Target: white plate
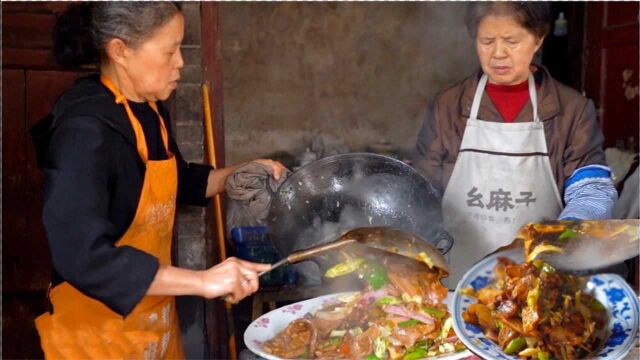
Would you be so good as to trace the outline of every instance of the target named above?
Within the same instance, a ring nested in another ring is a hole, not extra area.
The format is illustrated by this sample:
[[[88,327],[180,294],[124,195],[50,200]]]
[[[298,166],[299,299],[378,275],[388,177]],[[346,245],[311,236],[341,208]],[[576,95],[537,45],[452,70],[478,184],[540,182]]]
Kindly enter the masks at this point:
[[[266,341],[271,339],[287,327],[288,324],[297,319],[302,318],[305,314],[316,310],[322,307],[338,302],[337,297],[346,293],[337,293],[318,297],[289,305],[279,308],[261,316],[249,325],[244,334],[244,341],[247,347],[254,353],[263,358],[271,360],[282,360],[282,358],[266,353],[262,348],[262,344]],[[473,355],[467,350],[458,353],[442,355],[434,358],[440,360],[450,360],[461,359]],[[449,305],[452,298],[452,294],[450,292],[445,302]]]
[[[610,316],[609,327],[611,333],[604,347],[592,359],[601,359],[614,360],[624,358],[637,341],[640,309],[637,296],[621,276],[613,274],[598,274],[590,277],[587,283],[587,291],[599,301],[609,310]],[[483,358],[494,359],[515,360],[519,357],[504,354],[500,347],[485,337],[480,327],[465,323],[461,314],[472,304],[476,302],[475,298],[461,294],[461,288],[472,287],[477,290],[489,284],[494,278],[493,270],[499,256],[504,256],[522,264],[524,256],[522,249],[514,249],[508,251],[492,255],[480,261],[468,271],[458,285],[454,294],[452,305],[453,326],[457,335],[470,350]]]

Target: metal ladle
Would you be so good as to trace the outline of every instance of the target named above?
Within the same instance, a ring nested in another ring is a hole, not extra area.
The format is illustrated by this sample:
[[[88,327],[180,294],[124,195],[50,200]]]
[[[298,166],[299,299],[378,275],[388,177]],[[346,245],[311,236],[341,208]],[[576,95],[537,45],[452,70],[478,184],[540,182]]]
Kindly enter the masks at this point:
[[[288,263],[293,264],[310,258],[316,255],[340,248],[350,245],[356,244],[390,253],[396,254],[426,263],[429,267],[436,267],[443,270],[447,275],[449,271],[445,259],[439,250],[425,240],[414,234],[388,227],[364,227],[351,230],[337,239],[327,243],[310,247],[306,249],[293,252],[285,258],[273,264],[270,269],[259,274],[260,276],[278,267]]]
[[[528,255],[527,261],[539,258],[547,262],[556,269],[577,275],[587,275],[602,272],[606,272],[609,267],[640,255],[640,219],[626,219],[624,220],[600,220],[550,221],[539,224],[527,224],[518,232],[517,239],[523,239]]]

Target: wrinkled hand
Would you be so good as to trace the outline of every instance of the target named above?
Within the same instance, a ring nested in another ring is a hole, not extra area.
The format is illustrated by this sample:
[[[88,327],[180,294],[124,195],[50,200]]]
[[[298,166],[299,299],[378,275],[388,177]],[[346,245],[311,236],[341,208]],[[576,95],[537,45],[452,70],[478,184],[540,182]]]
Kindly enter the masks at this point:
[[[267,166],[271,167],[273,171],[273,177],[275,180],[279,180],[283,173],[285,173],[288,169],[282,164],[280,162],[269,159],[256,159],[258,160],[254,160],[254,161]]]
[[[203,297],[210,299],[220,296],[225,296],[225,300],[232,303],[236,303],[255,292],[259,286],[258,273],[270,269],[271,265],[254,263],[231,257],[219,264],[201,273]]]

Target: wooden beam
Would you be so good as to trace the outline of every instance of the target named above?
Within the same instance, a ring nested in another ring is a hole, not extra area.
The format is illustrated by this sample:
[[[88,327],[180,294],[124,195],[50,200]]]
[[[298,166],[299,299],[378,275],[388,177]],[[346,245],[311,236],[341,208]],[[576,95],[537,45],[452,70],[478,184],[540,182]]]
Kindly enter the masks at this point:
[[[224,131],[223,108],[223,71],[221,22],[220,5],[216,2],[203,2],[201,5],[201,26],[202,30],[201,43],[202,62],[203,72],[203,81],[209,82],[211,91],[210,99],[214,120],[217,163],[219,167],[225,167]]]
[[[51,51],[48,49],[33,49],[15,48],[3,47],[2,51],[3,63],[3,68],[16,69],[44,69],[48,70],[58,68],[51,55]]]
[[[223,73],[221,47],[222,38],[220,16],[220,5],[216,2],[204,2],[200,4],[201,26],[201,41],[202,79],[209,84],[210,91],[209,98],[213,119],[213,125],[215,129],[216,163],[219,167],[225,167],[223,104]],[[206,325],[209,353],[210,358],[231,358],[228,341],[231,334],[228,328],[223,325],[228,321],[225,307],[222,301],[216,299],[206,301]],[[218,262],[218,252],[216,248],[216,238],[213,208],[209,206],[205,217],[206,221],[207,261],[207,266],[211,266]]]

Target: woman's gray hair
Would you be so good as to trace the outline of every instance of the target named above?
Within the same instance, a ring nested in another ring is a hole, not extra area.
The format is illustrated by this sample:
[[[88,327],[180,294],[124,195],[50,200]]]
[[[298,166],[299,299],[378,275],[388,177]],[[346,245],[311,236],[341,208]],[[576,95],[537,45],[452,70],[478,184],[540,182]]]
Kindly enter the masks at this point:
[[[92,34],[95,45],[97,49],[103,49],[107,42],[114,38],[121,39],[130,47],[136,47],[152,36],[155,31],[171,19],[181,10],[174,3],[166,1],[141,1],[137,2],[121,1],[105,1],[94,3],[92,10]]]
[[[476,37],[479,24],[485,17],[493,15],[500,16],[508,16],[512,18],[523,27],[540,39],[547,35],[550,30],[550,3],[536,1],[528,2],[495,1],[497,2],[473,2],[469,4],[465,20],[466,25],[472,37]]]
[[[181,8],[177,3],[166,1],[103,1],[97,2],[73,4],[57,19],[53,33],[53,55],[57,62],[63,66],[74,67],[89,64],[94,64],[100,61],[104,55],[106,44],[113,39],[120,39],[133,49],[154,35],[155,31],[172,19],[175,15],[181,12]]]

